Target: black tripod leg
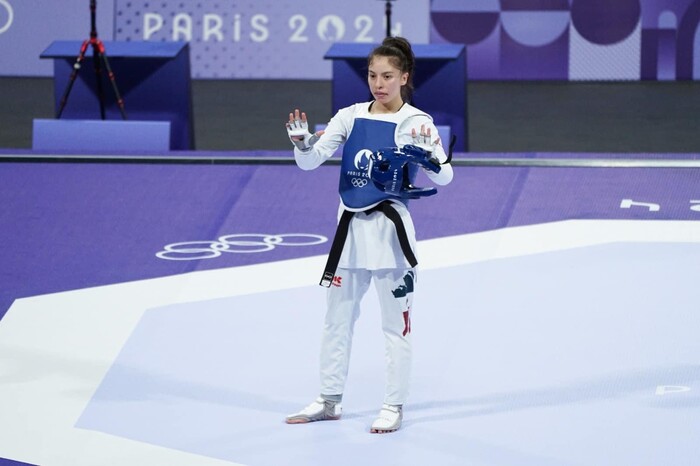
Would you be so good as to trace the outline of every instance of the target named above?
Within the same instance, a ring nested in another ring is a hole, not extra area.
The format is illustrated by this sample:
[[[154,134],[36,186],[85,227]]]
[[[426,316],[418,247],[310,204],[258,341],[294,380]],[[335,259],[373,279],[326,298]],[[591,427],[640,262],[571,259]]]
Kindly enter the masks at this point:
[[[115,77],[110,65],[106,54],[102,48],[101,55],[102,59],[108,74],[109,79],[116,97],[116,101],[121,113],[123,120],[127,120],[124,103],[116,83]]]
[[[93,47],[93,63],[95,72],[96,86],[100,109],[101,120],[105,120],[106,116],[105,108],[104,93],[102,81],[102,75],[100,59],[102,55],[100,48],[97,42],[93,39],[92,43]]]
[[[73,66],[73,69],[69,78],[68,84],[60,101],[60,105],[57,114],[57,119],[60,119],[68,100],[68,98],[72,89],[78,73],[81,67],[81,64],[84,59],[85,54],[90,41],[86,39],[82,45],[78,56]]]

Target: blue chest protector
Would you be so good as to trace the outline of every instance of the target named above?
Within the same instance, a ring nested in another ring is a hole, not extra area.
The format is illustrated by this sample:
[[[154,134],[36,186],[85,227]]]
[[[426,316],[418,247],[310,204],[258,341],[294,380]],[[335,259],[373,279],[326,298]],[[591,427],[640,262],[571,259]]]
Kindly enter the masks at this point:
[[[360,118],[356,118],[352,130],[345,143],[342,157],[339,190],[343,204],[348,208],[368,211],[381,211],[394,223],[401,248],[411,267],[415,267],[417,262],[400,215],[392,206],[390,202],[381,202],[395,197],[377,188],[371,178],[368,170],[371,154],[375,151],[388,147],[396,146],[395,137],[396,123]],[[356,212],[346,209],[341,216],[320,284],[325,287],[331,286],[348,234],[350,223]],[[407,175],[409,179],[415,178],[415,169],[412,174]],[[363,209],[370,206],[375,206],[369,209]]]
[[[347,207],[353,209],[361,209],[395,197],[377,188],[371,180],[367,169],[371,153],[383,148],[397,146],[395,139],[396,123],[362,118],[357,118],[354,122],[353,128],[345,143],[342,156],[341,169],[339,184],[339,191],[343,204]],[[407,181],[413,183],[417,170],[411,169]]]

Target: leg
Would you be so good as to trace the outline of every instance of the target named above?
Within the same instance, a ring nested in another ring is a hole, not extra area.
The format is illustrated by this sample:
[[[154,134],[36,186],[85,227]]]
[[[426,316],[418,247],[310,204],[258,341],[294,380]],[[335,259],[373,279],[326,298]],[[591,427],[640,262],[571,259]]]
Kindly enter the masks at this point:
[[[103,88],[101,64],[100,45],[94,37],[91,41],[93,49],[93,62],[95,74],[97,95],[99,103],[100,113],[102,121],[106,119],[105,100]]]
[[[378,294],[382,312],[382,326],[385,338],[386,376],[386,389],[384,403],[397,406],[401,405],[407,400],[412,357],[410,316],[412,307],[414,285],[416,275],[415,268],[405,270],[387,270],[375,272],[375,285]]]
[[[327,308],[323,331],[320,361],[321,394],[327,396],[342,395],[348,373],[354,326],[359,316],[361,300],[368,288],[371,280],[371,273],[365,270],[357,269],[338,269],[332,285],[327,291]]]
[[[106,54],[103,43],[100,41],[99,43],[101,52],[100,53],[103,63],[107,72],[108,77],[115,95],[117,105],[120,111],[123,121],[127,119],[124,102],[117,86],[115,77]]]
[[[327,294],[327,308],[322,337],[320,363],[321,395],[311,404],[299,412],[288,416],[285,421],[289,424],[298,424],[319,421],[340,419],[342,412],[341,400],[348,372],[354,326],[360,312],[360,301],[368,289],[371,279],[371,272],[364,270],[338,269]]]
[[[405,270],[390,270],[378,271],[374,273],[375,286],[378,294],[382,312],[382,326],[385,337],[386,377],[386,385],[384,402],[377,419],[373,422],[370,432],[375,433],[383,433],[394,432],[400,428],[403,416],[403,405],[408,396],[408,391],[412,356],[410,315],[412,307],[414,285],[416,275],[415,268]]]
[[[63,112],[67,103],[68,98],[70,94],[83,61],[88,47],[91,41],[87,40],[82,43],[82,44],[77,58],[70,76],[68,84],[60,101],[59,109],[58,109],[56,118],[60,119]]]

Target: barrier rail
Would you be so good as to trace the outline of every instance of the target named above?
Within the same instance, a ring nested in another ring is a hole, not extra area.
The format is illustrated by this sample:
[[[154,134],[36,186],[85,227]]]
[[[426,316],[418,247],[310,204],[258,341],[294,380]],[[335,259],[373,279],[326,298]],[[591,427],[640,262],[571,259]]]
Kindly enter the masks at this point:
[[[0,162],[29,163],[80,163],[185,164],[236,165],[295,165],[294,157],[260,156],[210,156],[170,155],[89,155],[55,154],[46,155],[38,154],[0,154]],[[658,159],[628,158],[624,159],[602,158],[519,158],[515,157],[503,158],[479,158],[457,157],[453,158],[451,164],[455,166],[482,167],[525,167],[548,168],[700,168],[700,154],[693,159]],[[324,163],[331,165],[340,165],[340,158],[332,158]]]

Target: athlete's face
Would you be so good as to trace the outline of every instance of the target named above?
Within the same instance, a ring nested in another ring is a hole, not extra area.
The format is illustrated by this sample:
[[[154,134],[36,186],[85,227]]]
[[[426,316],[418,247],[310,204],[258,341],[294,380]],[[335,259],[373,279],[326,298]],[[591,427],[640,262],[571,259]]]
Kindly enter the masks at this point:
[[[406,84],[408,77],[408,72],[401,73],[401,70],[393,65],[388,57],[382,56],[375,56],[369,64],[368,79],[369,88],[373,96],[377,102],[389,108],[403,103],[401,96],[401,87]]]

